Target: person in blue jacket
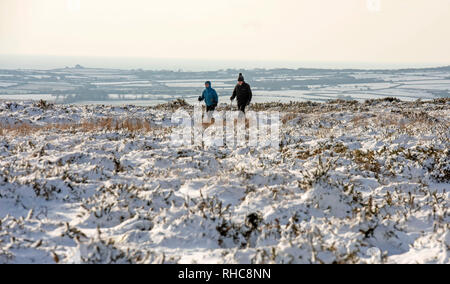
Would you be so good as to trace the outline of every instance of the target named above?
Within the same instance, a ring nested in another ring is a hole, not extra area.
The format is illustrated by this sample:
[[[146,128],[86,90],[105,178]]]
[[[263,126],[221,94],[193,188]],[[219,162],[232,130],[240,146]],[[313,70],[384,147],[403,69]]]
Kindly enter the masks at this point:
[[[198,98],[199,101],[203,101],[204,99],[207,108],[207,112],[209,112],[214,111],[218,104],[218,96],[216,92],[211,86],[211,82],[210,81],[206,81],[208,82],[205,82],[205,89],[202,94],[203,95]]]

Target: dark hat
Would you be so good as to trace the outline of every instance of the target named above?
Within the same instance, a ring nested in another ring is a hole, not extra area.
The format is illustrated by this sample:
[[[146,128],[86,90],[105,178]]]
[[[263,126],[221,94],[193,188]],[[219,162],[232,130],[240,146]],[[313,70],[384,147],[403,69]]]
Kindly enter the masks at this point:
[[[239,73],[238,81],[244,81],[244,77],[243,77],[242,73]]]

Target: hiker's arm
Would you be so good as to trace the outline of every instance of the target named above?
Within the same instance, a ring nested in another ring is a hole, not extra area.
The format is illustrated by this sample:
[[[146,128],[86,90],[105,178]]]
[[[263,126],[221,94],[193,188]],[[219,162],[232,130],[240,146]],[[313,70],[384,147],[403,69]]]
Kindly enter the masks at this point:
[[[230,100],[234,100],[236,97],[236,95],[237,85],[234,90],[231,98],[230,99]]]
[[[204,90],[202,94],[198,99],[199,101],[203,101],[205,97],[205,95],[204,97],[205,92]]]
[[[218,103],[218,95],[216,91],[214,91],[214,99],[216,106]]]

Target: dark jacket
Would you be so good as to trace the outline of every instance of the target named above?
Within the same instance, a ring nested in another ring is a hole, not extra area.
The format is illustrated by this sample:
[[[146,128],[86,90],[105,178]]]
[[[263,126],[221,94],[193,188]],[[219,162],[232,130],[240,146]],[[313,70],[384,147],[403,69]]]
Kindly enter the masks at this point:
[[[245,82],[241,85],[237,84],[233,92],[233,94],[231,98],[231,100],[235,100],[233,99],[237,98],[238,105],[249,105],[252,99],[252,93],[250,85]]]

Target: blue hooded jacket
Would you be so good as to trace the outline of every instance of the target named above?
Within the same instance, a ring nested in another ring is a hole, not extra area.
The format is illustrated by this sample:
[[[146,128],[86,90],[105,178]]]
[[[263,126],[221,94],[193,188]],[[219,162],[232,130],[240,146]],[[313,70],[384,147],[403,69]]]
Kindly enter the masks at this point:
[[[204,90],[201,97],[199,99],[200,101],[205,100],[206,105],[209,106],[217,105],[218,103],[218,96],[216,92],[211,86],[211,82],[209,81],[208,81],[204,83],[207,84],[209,84],[209,87]]]

